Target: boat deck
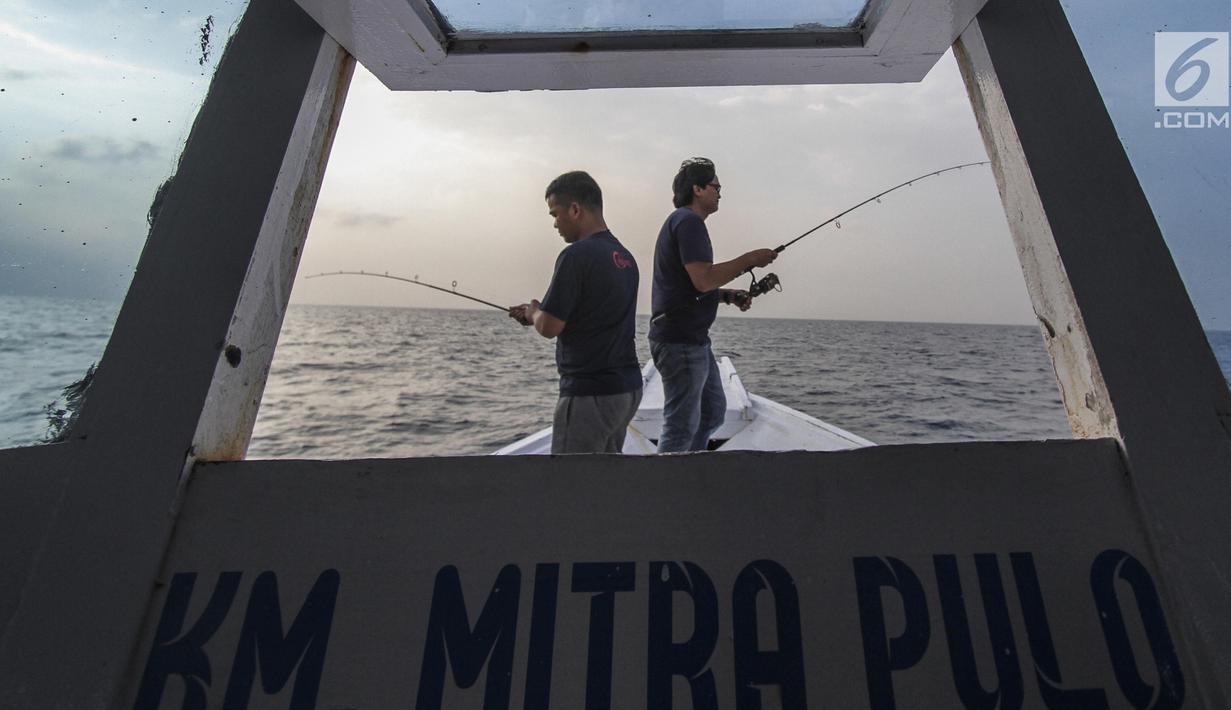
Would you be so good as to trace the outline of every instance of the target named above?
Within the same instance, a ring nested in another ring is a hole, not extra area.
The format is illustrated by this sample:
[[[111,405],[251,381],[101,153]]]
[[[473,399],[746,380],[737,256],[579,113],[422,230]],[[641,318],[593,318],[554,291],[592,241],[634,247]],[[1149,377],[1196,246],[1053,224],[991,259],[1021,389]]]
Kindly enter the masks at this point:
[[[721,451],[746,450],[779,451],[803,450],[812,451],[835,451],[872,446],[873,442],[818,419],[747,391],[729,358],[724,356],[718,361],[727,402],[724,424],[715,432],[710,449]],[[652,361],[643,368],[643,398],[637,413],[630,424],[623,450],[625,454],[654,454],[662,428],[662,414],[664,395],[661,378]],[[534,455],[549,454],[551,446],[551,426],[496,451],[494,455]]]

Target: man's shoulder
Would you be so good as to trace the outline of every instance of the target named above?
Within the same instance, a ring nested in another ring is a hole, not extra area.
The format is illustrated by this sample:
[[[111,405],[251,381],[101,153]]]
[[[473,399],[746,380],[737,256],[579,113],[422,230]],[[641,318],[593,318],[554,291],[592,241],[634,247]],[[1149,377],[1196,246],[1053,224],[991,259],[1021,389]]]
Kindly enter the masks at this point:
[[[656,244],[656,252],[665,249],[669,251],[674,249],[674,244],[681,234],[689,235],[705,231],[704,223],[697,214],[687,207],[677,208],[666,217],[660,230]]]
[[[608,262],[612,260],[613,251],[621,254],[621,260],[617,260],[617,267],[621,261],[633,260],[631,252],[608,231],[587,239],[580,240],[565,247],[559,254],[558,263],[572,262],[578,265],[598,261]]]
[[[699,215],[686,205],[675,209],[667,218],[668,223],[675,225],[691,224],[694,222],[704,227],[704,222]]]
[[[598,242],[592,238],[588,238],[578,240],[566,245],[560,252],[560,257],[583,257],[594,252]]]
[[[573,253],[590,255],[607,254],[614,248],[626,249],[610,231],[605,231],[566,246],[565,251],[573,250]]]
[[[682,207],[673,212],[668,218],[667,224],[671,232],[677,236],[684,235],[688,236],[701,235],[709,236],[704,220],[691,209],[687,207]]]

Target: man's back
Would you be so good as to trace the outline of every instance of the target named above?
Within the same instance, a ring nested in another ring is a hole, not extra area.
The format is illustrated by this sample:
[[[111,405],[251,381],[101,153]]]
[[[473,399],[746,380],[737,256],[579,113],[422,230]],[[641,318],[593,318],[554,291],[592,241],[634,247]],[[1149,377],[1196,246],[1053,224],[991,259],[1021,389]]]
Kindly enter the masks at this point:
[[[560,391],[562,395],[580,396],[617,394],[631,391],[641,387],[640,369],[635,348],[635,317],[639,272],[633,255],[607,230],[572,243],[562,251],[557,259],[555,277],[541,305],[542,310],[566,322],[556,344],[557,365],[561,376]]]

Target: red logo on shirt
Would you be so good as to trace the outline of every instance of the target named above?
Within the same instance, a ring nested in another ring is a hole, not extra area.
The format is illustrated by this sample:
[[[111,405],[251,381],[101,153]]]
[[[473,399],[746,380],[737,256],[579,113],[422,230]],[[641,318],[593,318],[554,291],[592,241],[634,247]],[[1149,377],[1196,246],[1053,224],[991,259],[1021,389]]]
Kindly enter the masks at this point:
[[[633,262],[622,257],[622,255],[617,251],[613,251],[612,255],[614,264],[618,269],[625,269],[633,266]]]

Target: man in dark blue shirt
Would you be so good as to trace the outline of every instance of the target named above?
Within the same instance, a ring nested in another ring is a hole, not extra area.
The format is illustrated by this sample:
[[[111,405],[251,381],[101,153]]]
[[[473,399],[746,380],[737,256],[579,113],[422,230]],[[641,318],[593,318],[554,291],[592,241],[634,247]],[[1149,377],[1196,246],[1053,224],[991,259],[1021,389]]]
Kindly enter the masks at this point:
[[[550,285],[541,303],[537,300],[510,308],[510,316],[548,338],[556,337],[556,358],[560,379],[560,394],[553,421],[552,453],[621,453],[628,426],[641,400],[642,380],[634,339],[636,300],[639,276],[635,260],[608,229],[603,217],[601,189],[589,174],[577,170],[557,177],[547,188],[545,196],[553,224],[568,245],[558,256]]]
[[[746,311],[751,301],[746,292],[719,288],[751,268],[765,267],[777,257],[772,249],[757,249],[726,262],[714,263],[712,245],[704,223],[707,217],[718,210],[721,187],[713,163],[706,158],[693,158],[683,163],[673,182],[673,203],[677,209],[670,214],[660,230],[655,249],[652,297],[652,317],[649,335],[652,355],[664,386],[663,428],[658,444],[658,452],[699,451],[707,448],[710,437],[724,422],[726,403],[719,371],[710,346],[709,332],[720,302],[736,305]]]

